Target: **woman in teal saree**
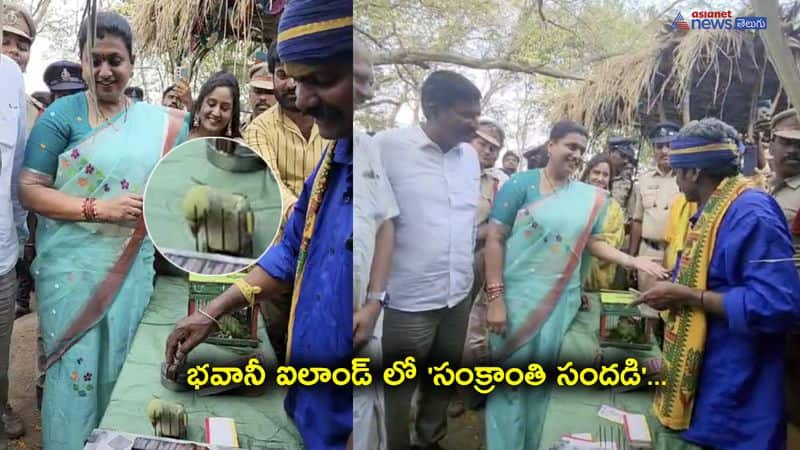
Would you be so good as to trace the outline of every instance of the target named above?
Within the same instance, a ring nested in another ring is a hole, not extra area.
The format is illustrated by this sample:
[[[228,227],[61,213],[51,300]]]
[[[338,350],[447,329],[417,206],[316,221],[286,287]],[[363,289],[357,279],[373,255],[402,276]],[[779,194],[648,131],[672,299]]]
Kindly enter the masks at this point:
[[[21,182],[21,192],[24,205],[39,215],[36,244],[37,256],[32,266],[37,288],[38,315],[45,354],[48,358],[42,410],[42,436],[44,450],[83,449],[84,441],[100,421],[153,289],[154,248],[143,232],[141,195],[150,173],[163,153],[188,133],[188,123],[182,116],[158,106],[130,102],[122,93],[130,77],[133,63],[131,29],[124,18],[114,13],[98,13],[95,46],[87,47],[87,23],[82,26],[79,36],[84,77],[93,76],[92,90],[59,99],[46,110],[33,129],[27,146],[25,168]],[[111,304],[98,307],[96,299],[105,296]],[[80,316],[85,323],[76,328]]]
[[[609,197],[604,191],[569,178],[579,169],[588,134],[580,125],[567,121],[554,124],[547,146],[550,160],[545,168],[518,173],[505,183],[495,200],[485,252],[488,313],[488,325],[494,335],[489,338],[493,359],[504,367],[525,367],[534,361],[546,369],[555,367],[563,338],[580,306],[581,283],[592,256],[627,267],[635,267],[660,277],[666,275],[660,265],[642,258],[632,258],[593,236],[601,235]],[[540,448],[541,430],[551,387],[545,385],[529,389],[500,387],[489,395],[485,417],[488,450],[536,450]],[[546,449],[553,443],[541,443]]]

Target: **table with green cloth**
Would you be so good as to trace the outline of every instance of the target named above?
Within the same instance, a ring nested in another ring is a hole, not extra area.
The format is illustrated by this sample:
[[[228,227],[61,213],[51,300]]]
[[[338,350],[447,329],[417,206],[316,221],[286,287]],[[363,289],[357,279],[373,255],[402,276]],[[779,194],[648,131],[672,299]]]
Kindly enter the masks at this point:
[[[205,442],[205,417],[226,417],[235,419],[240,448],[254,450],[298,450],[302,448],[300,436],[284,409],[285,389],[270,387],[263,395],[255,397],[249,396],[221,395],[200,397],[196,392],[172,392],[161,385],[161,366],[164,359],[165,343],[176,322],[187,314],[188,280],[180,277],[157,276],[155,291],[136,334],[129,354],[113,391],[111,399],[99,428],[152,436],[154,431],[147,417],[147,407],[152,398],[182,404],[188,413],[188,441]],[[258,351],[265,355],[269,363],[274,365],[276,358],[261,320],[258,333],[260,343],[257,349],[238,349],[201,343],[191,355],[202,354],[204,358],[213,359],[229,357],[233,359]]]
[[[616,427],[621,430],[622,426],[602,418],[597,415],[601,405],[609,405],[627,412],[645,414],[647,418],[653,444],[652,448],[659,450],[682,450],[699,449],[699,447],[682,440],[679,433],[665,428],[659,424],[651,412],[652,392],[645,389],[626,392],[616,392],[611,387],[586,387],[579,384],[573,387],[555,386],[548,405],[540,448],[547,449],[554,445],[563,435],[579,433],[591,433],[593,438],[597,441],[599,429],[603,426],[606,430]],[[634,357],[641,362],[649,358],[661,356],[657,345],[647,351],[605,347],[601,349],[598,335],[601,312],[600,295],[595,293],[589,293],[589,310],[578,313],[564,339],[561,350],[560,361],[575,361],[574,367],[579,371],[585,367],[589,367],[602,350],[603,361],[620,361],[627,357]],[[558,373],[548,374],[548,378],[554,380]]]

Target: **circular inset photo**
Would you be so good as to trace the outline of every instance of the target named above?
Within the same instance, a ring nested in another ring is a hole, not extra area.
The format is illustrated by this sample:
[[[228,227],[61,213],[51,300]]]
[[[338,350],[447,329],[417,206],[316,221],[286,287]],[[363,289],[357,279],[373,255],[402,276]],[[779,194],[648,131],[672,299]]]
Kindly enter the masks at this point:
[[[202,138],[188,141],[171,150],[154,169],[145,188],[144,201],[144,217],[149,235],[158,251],[174,265],[187,272],[205,275],[225,275],[238,272],[253,264],[269,247],[277,235],[281,221],[282,201],[277,179],[268,164],[244,143],[226,138]]]

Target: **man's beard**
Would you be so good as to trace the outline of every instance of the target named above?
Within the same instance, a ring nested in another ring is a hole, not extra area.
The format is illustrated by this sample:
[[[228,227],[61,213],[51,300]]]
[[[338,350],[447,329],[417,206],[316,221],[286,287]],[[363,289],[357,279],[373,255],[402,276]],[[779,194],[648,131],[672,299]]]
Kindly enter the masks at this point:
[[[332,123],[341,121],[343,117],[343,113],[337,109],[324,103],[320,103],[318,106],[313,109],[305,112],[315,118],[319,122]]]
[[[299,111],[299,109],[296,105],[296,97],[293,91],[280,94],[276,95],[276,97],[281,107],[281,108],[293,111]]]

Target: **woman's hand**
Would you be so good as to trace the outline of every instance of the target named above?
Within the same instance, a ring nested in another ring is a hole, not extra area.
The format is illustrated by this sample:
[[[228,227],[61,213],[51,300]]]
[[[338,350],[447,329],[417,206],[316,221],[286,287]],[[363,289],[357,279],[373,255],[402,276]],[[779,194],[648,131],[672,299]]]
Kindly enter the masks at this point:
[[[110,200],[97,200],[95,206],[98,220],[104,222],[124,222],[137,220],[142,215],[143,207],[143,196],[135,194],[125,194]]]
[[[487,318],[487,323],[490,331],[501,336],[505,336],[507,323],[507,313],[504,301],[502,297],[497,298],[488,303]]]
[[[631,265],[637,269],[661,280],[668,279],[670,274],[670,271],[666,269],[660,264],[644,256],[631,257]]]
[[[193,105],[191,90],[188,83],[184,80],[179,80],[181,81],[176,82],[174,91],[183,106],[187,108],[191,112]]]

